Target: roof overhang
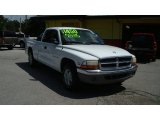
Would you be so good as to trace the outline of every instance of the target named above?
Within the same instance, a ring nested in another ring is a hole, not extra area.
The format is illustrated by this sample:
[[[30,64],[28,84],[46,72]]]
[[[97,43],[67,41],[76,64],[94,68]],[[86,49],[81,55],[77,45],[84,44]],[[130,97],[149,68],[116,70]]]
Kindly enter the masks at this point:
[[[31,19],[36,20],[36,19],[41,20],[51,20],[66,19],[91,19],[95,18],[93,19],[98,18],[111,18],[126,19],[132,19],[130,18],[134,19],[132,18],[139,19],[147,19],[160,18],[160,16],[158,15],[36,15],[38,16],[31,17]]]

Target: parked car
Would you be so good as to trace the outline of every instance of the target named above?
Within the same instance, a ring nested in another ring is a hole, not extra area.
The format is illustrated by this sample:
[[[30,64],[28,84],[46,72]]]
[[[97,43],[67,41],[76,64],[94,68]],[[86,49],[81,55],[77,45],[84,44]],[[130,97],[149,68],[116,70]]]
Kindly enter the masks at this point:
[[[9,49],[13,49],[14,46],[18,43],[18,39],[15,33],[16,32],[6,31],[0,31],[0,48],[3,47],[7,47]]]
[[[152,59],[154,61],[156,60],[157,44],[154,34],[150,33],[133,33],[133,34],[130,40],[126,42],[125,48],[131,53],[135,55],[137,58],[142,57],[140,58]]]
[[[25,34],[21,32],[16,32],[16,35],[18,39],[18,43],[16,44],[20,45],[21,48],[25,48]]]
[[[28,55],[29,65],[34,66],[37,61],[42,63],[50,67],[59,72],[63,74],[63,82],[66,87],[71,89],[76,87],[80,81],[83,82],[93,84],[119,84],[131,77],[135,75],[137,68],[136,57],[125,50],[120,48],[107,45],[104,45],[102,41],[99,36],[90,30],[81,28],[63,27],[55,27],[51,28],[47,28],[42,35],[35,40],[31,39],[27,40],[27,44],[26,51]]]

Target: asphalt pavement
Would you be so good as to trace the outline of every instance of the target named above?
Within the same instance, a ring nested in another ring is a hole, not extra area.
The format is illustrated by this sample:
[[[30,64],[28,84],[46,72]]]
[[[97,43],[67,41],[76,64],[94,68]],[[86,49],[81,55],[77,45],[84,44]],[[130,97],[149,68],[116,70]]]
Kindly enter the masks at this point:
[[[80,88],[74,91],[69,91],[65,89],[62,83],[62,79],[61,74],[55,71],[50,68],[40,64],[34,68],[31,68],[28,63],[28,59],[25,53],[24,49],[18,48],[14,48],[13,50],[1,49],[0,52],[0,104],[3,105],[58,105],[56,104],[63,105],[97,105],[95,104],[102,105],[160,105],[160,61],[158,58],[155,62],[151,62],[141,61],[138,65],[138,70],[135,76],[131,78],[126,81],[120,86],[109,85],[99,86],[94,86],[90,85],[82,84]]]

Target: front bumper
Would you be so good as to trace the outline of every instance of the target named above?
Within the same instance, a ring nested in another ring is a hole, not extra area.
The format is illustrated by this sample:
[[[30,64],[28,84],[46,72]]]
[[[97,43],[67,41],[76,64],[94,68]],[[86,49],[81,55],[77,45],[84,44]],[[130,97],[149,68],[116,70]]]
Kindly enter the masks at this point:
[[[133,66],[127,69],[124,69],[111,71],[93,70],[83,70],[78,68],[77,70],[79,79],[81,79],[79,80],[86,83],[95,84],[108,84],[119,83],[124,81],[131,77],[133,77],[135,74],[138,66],[136,65],[134,66]]]

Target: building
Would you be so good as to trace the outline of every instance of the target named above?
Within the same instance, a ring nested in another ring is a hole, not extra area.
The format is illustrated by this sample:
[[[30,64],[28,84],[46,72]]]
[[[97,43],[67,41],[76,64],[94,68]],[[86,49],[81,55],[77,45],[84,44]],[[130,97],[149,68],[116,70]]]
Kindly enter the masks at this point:
[[[138,15],[134,16],[124,16],[114,15],[110,16],[106,15],[102,16],[94,15],[96,16],[80,15],[54,15],[52,16],[38,16],[32,17],[33,21],[35,19],[43,20],[45,23],[46,28],[48,27],[67,26],[81,27],[90,29],[99,34],[106,44],[122,47],[124,47],[125,42],[131,38],[132,33],[137,32],[148,32],[153,33],[157,36],[155,37],[160,40],[160,16],[142,16]]]

